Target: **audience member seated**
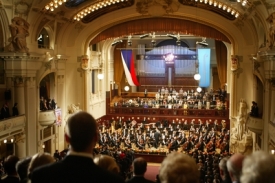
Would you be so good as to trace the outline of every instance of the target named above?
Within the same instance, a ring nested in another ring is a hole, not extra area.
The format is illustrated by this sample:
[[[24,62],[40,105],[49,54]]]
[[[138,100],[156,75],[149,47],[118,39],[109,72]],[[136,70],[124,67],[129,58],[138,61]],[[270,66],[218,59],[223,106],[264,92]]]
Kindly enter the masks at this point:
[[[132,165],[133,169],[133,177],[127,181],[125,182],[128,183],[153,183],[153,181],[148,180],[144,178],[144,174],[146,173],[147,169],[147,164],[146,160],[140,157],[135,159],[134,160]]]
[[[199,173],[197,165],[194,159],[188,155],[181,153],[172,152],[163,161],[160,167],[159,174],[159,179],[161,183],[199,183]]]
[[[27,183],[28,181],[28,169],[30,162],[32,158],[31,157],[27,157],[17,162],[16,166],[16,170],[18,174],[20,179],[20,183]]]
[[[20,180],[17,173],[16,169],[16,165],[19,160],[19,158],[17,156],[11,155],[7,157],[4,161],[4,170],[6,174],[6,176],[2,178],[2,179],[1,183],[3,182],[6,183],[19,183],[20,181]]]
[[[275,181],[275,173],[274,175],[275,169],[275,160],[274,155],[272,155],[262,151],[256,151],[244,159],[242,170],[241,181],[241,183],[274,183]]]
[[[242,170],[242,166],[244,158],[245,158],[244,155],[243,155],[239,153],[235,153],[237,154],[233,154],[227,161],[227,168],[232,182],[236,183],[240,183],[240,178]]]
[[[225,157],[221,159],[219,163],[220,176],[222,181],[220,182],[223,183],[232,183],[228,170],[226,165],[229,158],[230,157]]]
[[[100,154],[94,157],[94,159],[95,164],[96,164],[101,167],[107,170],[116,174],[119,174],[120,173],[120,169],[114,158],[108,155],[104,155]]]
[[[31,179],[32,173],[34,169],[42,166],[45,165],[53,163],[56,161],[49,153],[38,153],[33,156],[32,156],[28,169],[28,176],[31,181]]]

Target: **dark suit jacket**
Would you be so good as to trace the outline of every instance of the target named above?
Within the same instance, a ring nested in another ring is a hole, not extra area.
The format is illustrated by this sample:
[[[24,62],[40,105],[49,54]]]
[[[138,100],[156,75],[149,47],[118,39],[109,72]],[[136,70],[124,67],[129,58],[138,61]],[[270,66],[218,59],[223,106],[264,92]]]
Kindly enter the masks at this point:
[[[31,183],[80,183],[78,182],[85,183],[124,183],[124,181],[121,177],[101,168],[96,165],[91,158],[87,157],[72,155],[68,155],[62,160],[58,162],[40,167],[34,170],[31,179]]]
[[[128,183],[153,183],[155,182],[146,179],[142,176],[135,176],[133,177],[127,181],[125,182]]]

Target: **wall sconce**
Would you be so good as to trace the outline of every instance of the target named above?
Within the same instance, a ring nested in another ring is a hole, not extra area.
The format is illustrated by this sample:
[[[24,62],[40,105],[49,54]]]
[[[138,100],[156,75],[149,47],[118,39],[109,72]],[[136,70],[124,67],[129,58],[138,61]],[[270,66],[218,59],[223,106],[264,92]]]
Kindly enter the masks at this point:
[[[4,143],[7,143],[7,140],[5,138]]]
[[[271,154],[274,155],[275,154],[275,150],[271,150]]]
[[[45,147],[44,143],[42,146],[43,150]]]
[[[105,79],[104,78],[104,77],[103,73],[99,73],[97,76],[99,80]]]
[[[11,139],[11,143],[13,143],[14,139]]]

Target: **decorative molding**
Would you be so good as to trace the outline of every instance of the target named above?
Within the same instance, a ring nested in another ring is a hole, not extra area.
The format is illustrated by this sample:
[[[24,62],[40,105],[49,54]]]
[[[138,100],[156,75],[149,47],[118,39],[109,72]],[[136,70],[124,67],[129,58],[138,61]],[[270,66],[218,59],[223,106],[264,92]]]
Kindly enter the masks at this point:
[[[143,15],[147,15],[148,14],[154,16],[161,16],[165,14],[171,14],[179,10],[180,3],[176,1],[153,1],[143,0],[139,0],[136,4],[136,11],[141,14]]]
[[[22,15],[27,16],[30,10],[31,5],[26,2],[25,0],[22,0],[14,4],[15,6],[15,13],[19,15]]]

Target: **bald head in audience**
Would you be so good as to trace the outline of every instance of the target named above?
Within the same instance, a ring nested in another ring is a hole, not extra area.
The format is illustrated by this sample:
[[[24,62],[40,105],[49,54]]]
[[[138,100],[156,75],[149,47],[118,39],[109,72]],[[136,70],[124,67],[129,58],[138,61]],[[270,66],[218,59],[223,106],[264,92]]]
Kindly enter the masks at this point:
[[[262,151],[257,151],[246,157],[243,163],[243,167],[242,171],[241,180],[242,183],[274,183],[275,181],[275,157],[272,155]]]
[[[199,172],[198,167],[194,159],[188,155],[181,153],[173,152],[168,155],[163,161],[160,168],[159,174],[159,178],[161,183],[199,183]]]
[[[245,156],[239,153],[235,153],[237,154],[233,154],[227,161],[227,167],[230,177],[232,181],[232,182],[236,183],[240,182],[240,176],[242,172],[242,167],[243,161],[245,157]]]

